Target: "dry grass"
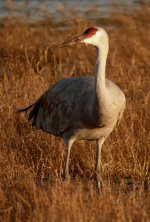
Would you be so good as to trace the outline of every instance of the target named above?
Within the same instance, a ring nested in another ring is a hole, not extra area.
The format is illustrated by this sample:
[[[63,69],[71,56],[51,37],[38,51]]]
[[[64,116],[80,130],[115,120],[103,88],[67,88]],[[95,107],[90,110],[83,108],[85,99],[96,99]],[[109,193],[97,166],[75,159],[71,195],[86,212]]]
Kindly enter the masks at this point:
[[[127,98],[127,106],[125,114],[120,124],[111,135],[104,145],[102,155],[101,178],[103,185],[103,194],[98,196],[94,184],[95,143],[82,141],[75,144],[71,152],[70,171],[73,180],[68,184],[62,180],[65,150],[63,141],[50,135],[32,129],[24,115],[15,115],[15,109],[30,104],[36,99],[52,84],[59,79],[69,76],[92,75],[95,51],[92,47],[79,46],[57,50],[51,49],[46,53],[45,49],[47,44],[57,41],[61,42],[68,37],[81,32],[93,22],[81,19],[58,22],[48,19],[38,23],[27,24],[13,19],[0,21],[0,95],[1,99],[0,110],[0,119],[1,123],[0,136],[0,217],[1,221],[27,221],[32,222],[45,221],[119,221],[150,221],[150,112],[150,52],[149,48],[150,42],[150,25],[149,21],[150,11],[148,10],[135,12],[130,15],[112,15],[110,19],[97,19],[96,23],[104,25],[110,36],[110,49],[107,66],[107,76],[122,88]]]

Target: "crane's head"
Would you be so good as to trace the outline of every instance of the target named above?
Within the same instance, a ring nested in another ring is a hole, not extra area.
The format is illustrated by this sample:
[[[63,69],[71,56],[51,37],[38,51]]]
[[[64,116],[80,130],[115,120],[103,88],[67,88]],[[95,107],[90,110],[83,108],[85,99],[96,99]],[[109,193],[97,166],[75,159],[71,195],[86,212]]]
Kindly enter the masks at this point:
[[[108,36],[106,32],[103,28],[95,27],[92,27],[88,28],[88,29],[84,31],[84,33],[74,38],[59,45],[58,47],[64,47],[73,45],[81,43],[90,44],[94,46],[99,47],[108,45]]]

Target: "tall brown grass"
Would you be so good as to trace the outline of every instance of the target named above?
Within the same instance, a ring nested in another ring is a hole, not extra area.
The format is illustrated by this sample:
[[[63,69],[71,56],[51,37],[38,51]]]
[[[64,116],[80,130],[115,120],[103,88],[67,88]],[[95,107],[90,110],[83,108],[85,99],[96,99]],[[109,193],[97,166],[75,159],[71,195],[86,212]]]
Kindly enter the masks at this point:
[[[14,19],[0,20],[0,119],[1,123],[0,138],[0,221],[27,221],[32,222],[37,221],[119,221],[150,221],[150,215],[150,62],[150,25],[149,21],[150,11],[147,9],[143,11],[137,11],[130,14],[114,14],[108,19],[99,19],[92,21],[80,19],[56,21],[49,19],[39,22],[28,23]],[[16,115],[15,110],[30,104],[35,100],[51,85],[59,79],[71,76],[93,75],[94,71],[95,51],[93,47],[78,46],[62,49],[51,48],[46,52],[46,45],[61,42],[72,36],[79,34],[90,25],[104,26],[108,32],[110,39],[110,48],[107,65],[107,77],[119,85],[126,95],[127,105],[123,119],[119,125],[104,144],[102,152],[101,177],[104,192],[98,196],[94,184],[95,143],[84,141],[76,143],[71,150],[70,173],[72,178],[70,183],[64,182],[62,177],[65,153],[65,146],[61,140],[43,132],[34,130],[27,121],[27,115]]]

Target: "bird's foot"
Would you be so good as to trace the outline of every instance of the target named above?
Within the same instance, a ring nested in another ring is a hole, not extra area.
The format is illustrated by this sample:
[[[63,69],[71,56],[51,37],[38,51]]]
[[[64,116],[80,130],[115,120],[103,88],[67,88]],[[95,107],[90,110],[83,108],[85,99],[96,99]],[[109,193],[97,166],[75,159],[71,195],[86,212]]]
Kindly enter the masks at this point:
[[[102,192],[102,187],[99,176],[96,175],[96,184],[98,193],[101,194]]]
[[[64,176],[65,181],[69,181],[68,182],[70,181],[70,177],[69,173],[65,173]]]

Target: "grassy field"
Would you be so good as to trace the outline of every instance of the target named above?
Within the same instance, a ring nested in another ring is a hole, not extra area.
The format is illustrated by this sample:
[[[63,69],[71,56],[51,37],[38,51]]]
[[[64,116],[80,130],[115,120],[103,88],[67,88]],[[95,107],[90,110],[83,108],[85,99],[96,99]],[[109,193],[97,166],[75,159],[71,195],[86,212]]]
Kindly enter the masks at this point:
[[[0,221],[9,222],[7,221],[17,222],[21,221],[36,222],[62,221],[95,222],[113,221],[117,222],[136,221],[150,221],[150,48],[150,11],[146,9],[142,11],[136,11],[129,14],[115,14],[106,19],[102,18],[90,21],[79,18],[75,19],[64,18],[61,22],[49,19],[38,22],[27,23],[14,18],[1,20],[0,25],[0,120],[1,124],[0,135]],[[101,177],[104,192],[98,196],[94,182],[94,170],[96,154],[95,149],[95,142],[82,141],[75,144],[71,151],[70,169],[71,183],[64,182],[62,177],[65,153],[65,147],[62,140],[32,128],[27,119],[27,114],[18,115],[14,112],[17,108],[24,107],[32,103],[50,86],[57,80],[70,76],[94,75],[95,50],[93,47],[77,46],[61,49],[52,48],[47,51],[47,45],[63,41],[73,36],[81,33],[89,26],[94,24],[105,27],[108,32],[110,39],[110,47],[107,65],[107,77],[121,87],[127,97],[127,106],[122,120],[104,144],[102,152]]]

